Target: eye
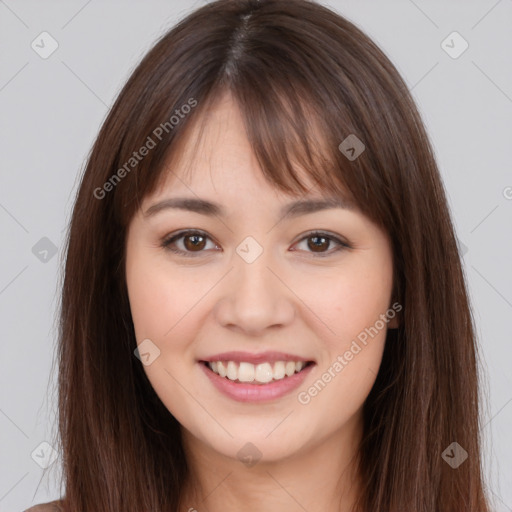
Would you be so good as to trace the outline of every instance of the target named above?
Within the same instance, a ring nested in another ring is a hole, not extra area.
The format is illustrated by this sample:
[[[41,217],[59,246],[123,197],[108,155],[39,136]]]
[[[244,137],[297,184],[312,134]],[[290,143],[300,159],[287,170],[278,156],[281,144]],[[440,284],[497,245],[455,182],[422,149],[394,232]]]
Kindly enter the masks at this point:
[[[205,233],[197,230],[187,230],[176,234],[164,240],[160,246],[176,254],[187,257],[194,257],[200,255],[207,246],[207,241],[212,239]],[[344,249],[350,248],[350,245],[340,239],[336,236],[323,232],[315,231],[309,233],[300,240],[298,244],[306,242],[306,252],[310,252],[319,257],[325,257]],[[332,243],[335,245],[334,249],[328,250]],[[182,248],[177,247],[179,241],[182,243]],[[214,244],[214,248],[219,247]]]
[[[161,245],[165,249],[186,257],[193,257],[197,254],[201,253],[207,244],[206,241],[211,238],[203,232],[194,230],[187,231],[178,233],[164,240]],[[183,241],[183,249],[178,248],[174,245],[179,241]]]
[[[333,235],[323,232],[315,231],[309,233],[298,242],[300,243],[306,241],[306,252],[311,252],[318,256],[323,257],[327,256],[344,249],[350,248],[350,245]],[[333,242],[337,246],[330,251],[326,250]]]

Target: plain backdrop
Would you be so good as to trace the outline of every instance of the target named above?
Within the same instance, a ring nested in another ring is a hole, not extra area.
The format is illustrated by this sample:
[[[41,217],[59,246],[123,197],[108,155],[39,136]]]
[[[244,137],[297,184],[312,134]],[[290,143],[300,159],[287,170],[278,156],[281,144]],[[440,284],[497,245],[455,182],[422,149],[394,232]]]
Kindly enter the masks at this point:
[[[111,104],[137,63],[159,36],[190,11],[206,2],[180,0],[120,1],[92,0],[54,1],[0,0],[0,310],[1,318],[0,387],[0,511],[21,511],[33,504],[59,498],[60,459],[58,455],[47,478],[38,462],[50,463],[51,448],[44,444],[55,429],[56,400],[55,383],[56,313],[64,236],[77,186],[89,150]],[[512,293],[512,171],[510,153],[512,134],[512,0],[446,1],[407,0],[383,1],[323,1],[365,31],[387,54],[412,90],[432,141],[450,201],[472,299],[482,358],[485,475],[498,512],[512,511],[512,409],[511,343]],[[57,49],[45,59],[40,55],[57,44]]]

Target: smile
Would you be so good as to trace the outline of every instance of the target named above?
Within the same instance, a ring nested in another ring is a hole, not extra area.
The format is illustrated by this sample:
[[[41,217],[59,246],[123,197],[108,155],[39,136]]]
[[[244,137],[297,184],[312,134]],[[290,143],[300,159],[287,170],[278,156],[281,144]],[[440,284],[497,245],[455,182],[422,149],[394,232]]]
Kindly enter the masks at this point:
[[[308,364],[312,364],[312,362],[296,361],[277,361],[273,363],[267,362],[261,363],[256,365],[248,362],[222,361],[207,362],[210,369],[215,373],[232,381],[260,384],[265,384],[273,381],[277,381],[293,375],[299,372]]]
[[[253,402],[270,401],[283,397],[301,385],[304,380],[316,364],[312,361],[307,362],[301,361],[286,361],[264,362],[257,365],[242,361],[238,362],[232,361],[217,361],[213,362],[201,361],[200,366],[206,375],[218,391],[232,399],[242,402]]]

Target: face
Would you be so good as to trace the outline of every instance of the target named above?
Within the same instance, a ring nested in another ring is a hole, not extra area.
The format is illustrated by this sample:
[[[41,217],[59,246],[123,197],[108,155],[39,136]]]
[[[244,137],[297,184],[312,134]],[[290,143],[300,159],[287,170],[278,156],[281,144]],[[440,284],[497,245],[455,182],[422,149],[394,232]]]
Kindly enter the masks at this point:
[[[155,193],[147,197],[129,225],[126,258],[126,278],[135,332],[145,371],[158,396],[181,425],[186,436],[213,453],[236,459],[250,454],[272,462],[312,448],[328,438],[342,434],[360,418],[362,405],[374,382],[381,360],[387,328],[395,325],[395,311],[391,303],[392,281],[392,255],[387,235],[353,206],[341,203],[322,209],[293,208],[285,216],[286,208],[295,201],[330,199],[314,190],[302,195],[287,195],[266,182],[249,145],[240,113],[227,95],[209,115],[199,150],[194,150],[194,133],[180,153],[181,161],[169,166],[169,173]],[[216,203],[218,211],[199,203],[175,201],[179,198]]]

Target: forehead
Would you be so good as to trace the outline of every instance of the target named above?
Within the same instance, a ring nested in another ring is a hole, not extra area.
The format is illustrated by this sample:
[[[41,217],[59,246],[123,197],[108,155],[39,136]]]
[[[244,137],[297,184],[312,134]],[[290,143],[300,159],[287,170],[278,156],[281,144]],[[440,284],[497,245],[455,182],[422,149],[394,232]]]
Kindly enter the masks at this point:
[[[225,93],[209,107],[205,108],[195,120],[188,126],[170,152],[161,175],[158,185],[150,197],[154,199],[169,193],[207,195],[211,197],[230,197],[241,198],[261,194],[274,197],[278,200],[301,197],[321,198],[327,195],[332,196],[332,187],[322,186],[313,180],[310,173],[294,159],[293,150],[286,156],[293,165],[294,172],[301,183],[301,187],[289,180],[288,189],[279,186],[263,172],[257,157],[248,137],[243,117],[237,104],[230,94]],[[317,146],[321,146],[323,141],[319,140]]]

